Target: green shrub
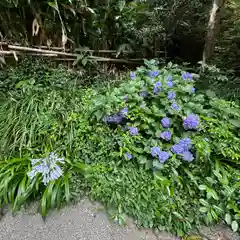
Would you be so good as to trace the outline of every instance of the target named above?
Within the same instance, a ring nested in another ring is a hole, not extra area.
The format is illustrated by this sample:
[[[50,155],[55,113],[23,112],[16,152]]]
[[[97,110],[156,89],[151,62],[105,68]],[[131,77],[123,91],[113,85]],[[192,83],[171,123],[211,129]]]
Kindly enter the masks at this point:
[[[133,161],[140,170],[143,166],[147,172],[153,171],[156,181],[160,185],[159,194],[168,192],[168,198],[173,200],[170,212],[165,211],[157,216],[157,208],[149,226],[159,227],[174,231],[181,235],[195,225],[203,221],[208,224],[219,221],[227,213],[232,214],[239,222],[239,208],[238,195],[240,190],[239,185],[240,145],[239,131],[240,108],[236,104],[218,99],[210,90],[205,94],[198,94],[194,86],[194,79],[197,75],[184,72],[175,65],[170,64],[161,70],[152,62],[147,62],[147,68],[143,67],[130,74],[130,80],[123,83],[118,87],[112,89],[105,94],[98,97],[94,100],[92,106],[93,118],[101,122],[111,129],[118,144],[110,154],[116,163],[123,166]],[[185,215],[186,206],[194,212],[194,217]],[[173,216],[178,216],[178,220],[174,221],[182,224],[173,224]],[[139,211],[134,217],[138,220],[142,218]],[[234,230],[238,230],[235,225]],[[139,205],[141,200],[138,200]]]

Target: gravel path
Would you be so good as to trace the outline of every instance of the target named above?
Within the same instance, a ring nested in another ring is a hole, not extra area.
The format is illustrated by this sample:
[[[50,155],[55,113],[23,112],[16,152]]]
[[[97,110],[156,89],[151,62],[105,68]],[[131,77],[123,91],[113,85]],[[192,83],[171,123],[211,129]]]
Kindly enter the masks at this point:
[[[37,206],[32,206],[27,213],[20,213],[13,218],[9,211],[1,220],[0,223],[0,240],[159,240],[151,231],[140,231],[133,226],[123,227],[110,223],[107,217],[103,212],[99,211],[99,204],[93,204],[86,200],[84,200],[77,204],[63,209],[58,212],[54,212],[49,215],[44,222],[39,214],[36,214]],[[172,237],[163,235],[163,240],[175,240]]]
[[[106,215],[99,211],[99,204],[91,204],[88,200],[84,200],[77,204],[63,209],[58,212],[51,213],[44,222],[39,214],[36,214],[37,207],[33,206],[25,213],[21,213],[14,217],[13,218],[10,212],[3,216],[0,222],[0,240],[175,240],[176,238],[164,233],[156,235],[150,230],[138,230],[133,224],[123,227],[110,223]],[[240,238],[232,238],[229,240],[240,240]],[[213,236],[213,240],[218,239]]]

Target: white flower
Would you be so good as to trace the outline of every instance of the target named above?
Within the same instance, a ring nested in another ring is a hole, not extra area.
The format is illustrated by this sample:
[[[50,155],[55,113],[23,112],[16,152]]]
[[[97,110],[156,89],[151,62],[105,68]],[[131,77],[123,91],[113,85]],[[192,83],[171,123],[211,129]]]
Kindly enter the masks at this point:
[[[29,172],[28,173],[29,178],[32,179],[36,177],[38,173],[42,175],[42,180],[45,185],[47,185],[50,181],[58,179],[59,177],[63,175],[63,171],[62,170],[58,165],[58,163],[64,164],[64,158],[59,158],[58,155],[53,152],[51,152],[47,158],[31,159],[32,170]]]

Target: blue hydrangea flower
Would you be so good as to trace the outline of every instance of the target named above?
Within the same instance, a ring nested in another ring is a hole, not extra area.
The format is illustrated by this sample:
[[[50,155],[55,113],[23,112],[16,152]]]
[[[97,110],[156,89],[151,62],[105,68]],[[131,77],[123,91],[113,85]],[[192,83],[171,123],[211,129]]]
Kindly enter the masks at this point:
[[[180,105],[179,107],[176,103],[172,103],[171,107],[173,107],[171,108],[177,111],[181,110],[180,109]]]
[[[129,98],[126,94],[126,96],[124,96],[124,100],[126,103],[129,99]]]
[[[195,93],[196,91],[197,90],[193,87],[191,90],[192,93]]]
[[[42,183],[43,181],[44,185],[47,185],[50,181],[58,179],[59,177],[63,175],[63,171],[62,170],[58,165],[59,163],[64,164],[64,158],[59,158],[58,155],[52,152],[51,152],[47,158],[33,159],[31,159],[32,170],[26,175],[28,175],[30,179],[34,179],[38,174],[41,174],[42,178]]]
[[[162,150],[158,147],[152,147],[151,149],[151,153],[153,157],[155,157],[159,156],[159,155],[161,151]]]
[[[164,151],[161,151],[158,156],[159,160],[160,163],[164,163],[165,161],[169,159],[169,153]]]
[[[168,94],[168,100],[172,100],[176,98],[176,93],[172,91],[169,91]]]
[[[169,118],[166,117],[162,119],[161,122],[162,126],[165,128],[169,128],[171,124],[171,122]]]
[[[172,76],[170,74],[167,79],[167,81],[171,82],[172,80]]]
[[[156,94],[157,94],[161,91],[162,87],[162,83],[159,81],[155,83],[154,86],[153,93]]]
[[[171,147],[171,151],[176,154],[183,154],[185,149],[184,150],[184,146],[180,144],[176,144]]]
[[[160,71],[156,70],[154,71],[150,71],[149,70],[148,75],[150,78],[154,78],[157,77],[160,73]]]
[[[136,73],[134,72],[130,72],[130,77],[133,81],[136,77]]]
[[[152,147],[151,149],[151,153],[153,157],[158,157],[160,163],[164,163],[167,159],[168,161],[169,155],[169,153],[168,152],[160,151],[162,150],[158,147]]]
[[[186,151],[190,150],[192,146],[191,139],[189,138],[183,138],[185,139],[181,139],[179,142],[179,144],[183,147],[184,151]]]
[[[183,160],[189,162],[193,161],[194,159],[193,154],[189,151],[187,151],[183,153]]]
[[[122,122],[123,120],[123,116],[119,115],[120,114],[116,114],[114,115],[113,115],[105,117],[103,121],[108,124],[118,124]]]
[[[119,115],[123,117],[126,116],[128,113],[128,108],[126,107],[122,109],[119,114],[121,114]]]
[[[188,72],[182,74],[182,79],[186,81],[186,80],[190,79],[188,80],[192,80],[192,74]]]
[[[171,139],[171,132],[167,131],[165,131],[161,133],[160,137],[165,140],[168,141],[172,140]]]
[[[169,88],[172,88],[173,86],[173,82],[171,81],[167,81],[166,84]]]
[[[148,92],[146,91],[141,91],[140,94],[140,96],[144,98],[148,96]]]
[[[132,159],[132,154],[131,154],[127,152],[126,154],[125,152],[125,155],[129,161],[130,160]]]
[[[129,132],[131,136],[134,136],[138,135],[138,128],[136,127],[129,127]]]
[[[196,130],[198,128],[199,122],[199,118],[198,116],[193,114],[189,114],[184,120],[184,121],[183,125],[185,130]]]

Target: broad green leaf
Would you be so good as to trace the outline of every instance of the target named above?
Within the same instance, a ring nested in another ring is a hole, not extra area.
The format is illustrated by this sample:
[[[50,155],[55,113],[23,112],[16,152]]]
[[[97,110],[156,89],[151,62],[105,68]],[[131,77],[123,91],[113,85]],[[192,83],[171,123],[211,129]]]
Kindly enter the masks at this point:
[[[125,6],[126,2],[125,0],[120,0],[118,3],[119,8],[120,12],[122,12]]]
[[[203,199],[199,199],[200,203],[205,206],[208,207],[209,207],[209,203]]]
[[[147,158],[146,156],[142,155],[141,154],[138,158],[140,164],[146,164],[148,159]]]
[[[215,209],[211,209],[210,211],[213,218],[213,219],[218,220],[218,217],[215,211],[213,210]]]
[[[47,213],[47,202],[48,192],[48,188],[46,188],[40,201],[40,211],[42,216],[45,217]]]
[[[208,212],[208,208],[206,207],[200,207],[199,210],[201,213],[205,213]]]
[[[226,214],[225,215],[225,220],[228,225],[230,225],[232,221],[231,215],[228,213]]]
[[[210,90],[207,90],[206,93],[207,96],[211,98],[214,98],[216,95],[216,93]]]
[[[240,120],[231,119],[227,120],[233,125],[238,128],[240,128]]]
[[[238,224],[238,222],[237,221],[233,221],[231,225],[231,229],[232,227],[233,232],[237,232],[239,227]]]
[[[202,190],[206,190],[207,188],[207,186],[205,185],[199,185],[199,189]]]
[[[58,7],[56,3],[57,2],[48,2],[48,5],[55,9],[57,11],[58,11]]]
[[[62,179],[58,179],[55,183],[52,190],[51,199],[51,208],[54,208],[56,206],[57,198],[57,194],[59,190],[59,189]]]
[[[69,181],[68,177],[69,179],[69,174],[66,174],[64,177],[64,181],[65,195],[66,202],[69,203],[70,201],[70,190],[69,185]]]

